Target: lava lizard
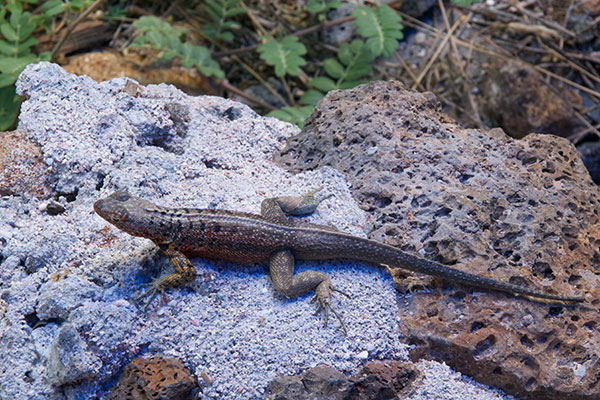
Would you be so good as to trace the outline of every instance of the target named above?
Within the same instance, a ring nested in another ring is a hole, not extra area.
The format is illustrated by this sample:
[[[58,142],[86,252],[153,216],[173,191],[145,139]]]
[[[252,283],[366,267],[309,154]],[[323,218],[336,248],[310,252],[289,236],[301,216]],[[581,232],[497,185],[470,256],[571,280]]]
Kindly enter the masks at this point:
[[[314,195],[320,188],[298,197],[289,196],[265,199],[261,206],[261,215],[225,210],[181,208],[165,208],[134,196],[125,191],[118,191],[109,196],[94,203],[94,210],[103,218],[120,229],[132,235],[150,239],[167,255],[176,272],[157,279],[151,284],[151,288],[137,298],[151,296],[147,304],[166,288],[182,285],[195,279],[196,271],[188,257],[210,258],[243,263],[269,262],[271,279],[277,292],[285,297],[294,298],[315,290],[313,300],[324,314],[325,326],[330,310],[337,316],[345,332],[344,325],[339,315],[330,303],[331,291],[342,292],[334,288],[328,276],[320,272],[309,270],[294,274],[294,260],[352,259],[374,264],[384,264],[479,288],[501,291],[554,302],[582,302],[584,298],[561,296],[472,274],[431,261],[382,243],[345,234],[331,227],[313,224],[289,218],[288,215],[304,215],[312,213],[323,199],[317,200]]]

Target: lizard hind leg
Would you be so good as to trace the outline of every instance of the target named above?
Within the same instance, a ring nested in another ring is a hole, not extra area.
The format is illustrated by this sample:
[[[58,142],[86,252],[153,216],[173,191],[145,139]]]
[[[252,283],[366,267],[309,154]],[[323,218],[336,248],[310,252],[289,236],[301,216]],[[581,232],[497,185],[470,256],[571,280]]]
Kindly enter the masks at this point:
[[[275,288],[278,293],[288,298],[294,298],[310,292],[315,289],[315,293],[311,301],[317,305],[317,312],[323,312],[324,322],[324,326],[327,326],[329,310],[338,318],[345,335],[347,331],[341,317],[331,304],[332,291],[336,291],[349,297],[346,293],[334,288],[329,277],[321,272],[310,270],[293,275],[294,265],[294,258],[291,250],[281,250],[272,255],[270,261],[270,274]]]

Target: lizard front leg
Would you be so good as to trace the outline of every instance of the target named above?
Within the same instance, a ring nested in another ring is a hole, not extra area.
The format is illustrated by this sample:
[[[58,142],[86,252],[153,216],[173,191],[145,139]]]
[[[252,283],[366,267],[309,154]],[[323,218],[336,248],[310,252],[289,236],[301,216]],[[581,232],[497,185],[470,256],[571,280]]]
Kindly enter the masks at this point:
[[[150,288],[135,299],[136,303],[137,302],[146,297],[150,296],[144,308],[147,308],[156,295],[163,293],[165,289],[175,286],[179,286],[194,280],[196,276],[196,271],[190,260],[171,243],[167,243],[163,244],[159,244],[159,247],[169,259],[175,270],[175,272],[156,279],[150,284]]]

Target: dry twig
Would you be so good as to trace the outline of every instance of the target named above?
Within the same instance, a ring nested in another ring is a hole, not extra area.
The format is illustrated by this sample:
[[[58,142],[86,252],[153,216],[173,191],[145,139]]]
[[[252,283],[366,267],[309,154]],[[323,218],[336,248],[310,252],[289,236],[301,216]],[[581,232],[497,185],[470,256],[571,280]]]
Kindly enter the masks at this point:
[[[93,3],[72,22],[66,30],[61,39],[57,42],[52,51],[50,59],[54,61],[57,56],[58,52],[70,34],[71,34],[75,27],[100,6],[105,0],[97,0]]]

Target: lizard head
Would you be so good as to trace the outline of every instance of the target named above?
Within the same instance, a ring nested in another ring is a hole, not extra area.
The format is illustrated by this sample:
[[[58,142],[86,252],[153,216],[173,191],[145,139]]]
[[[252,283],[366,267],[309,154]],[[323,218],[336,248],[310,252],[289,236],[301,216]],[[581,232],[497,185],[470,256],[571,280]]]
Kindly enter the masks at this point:
[[[137,197],[131,195],[125,191],[117,191],[107,197],[96,201],[93,206],[96,213],[110,223],[122,230],[132,235],[137,236],[147,237],[148,235],[144,228],[148,226],[146,219],[148,215],[143,211],[150,207],[155,207],[152,203]]]

